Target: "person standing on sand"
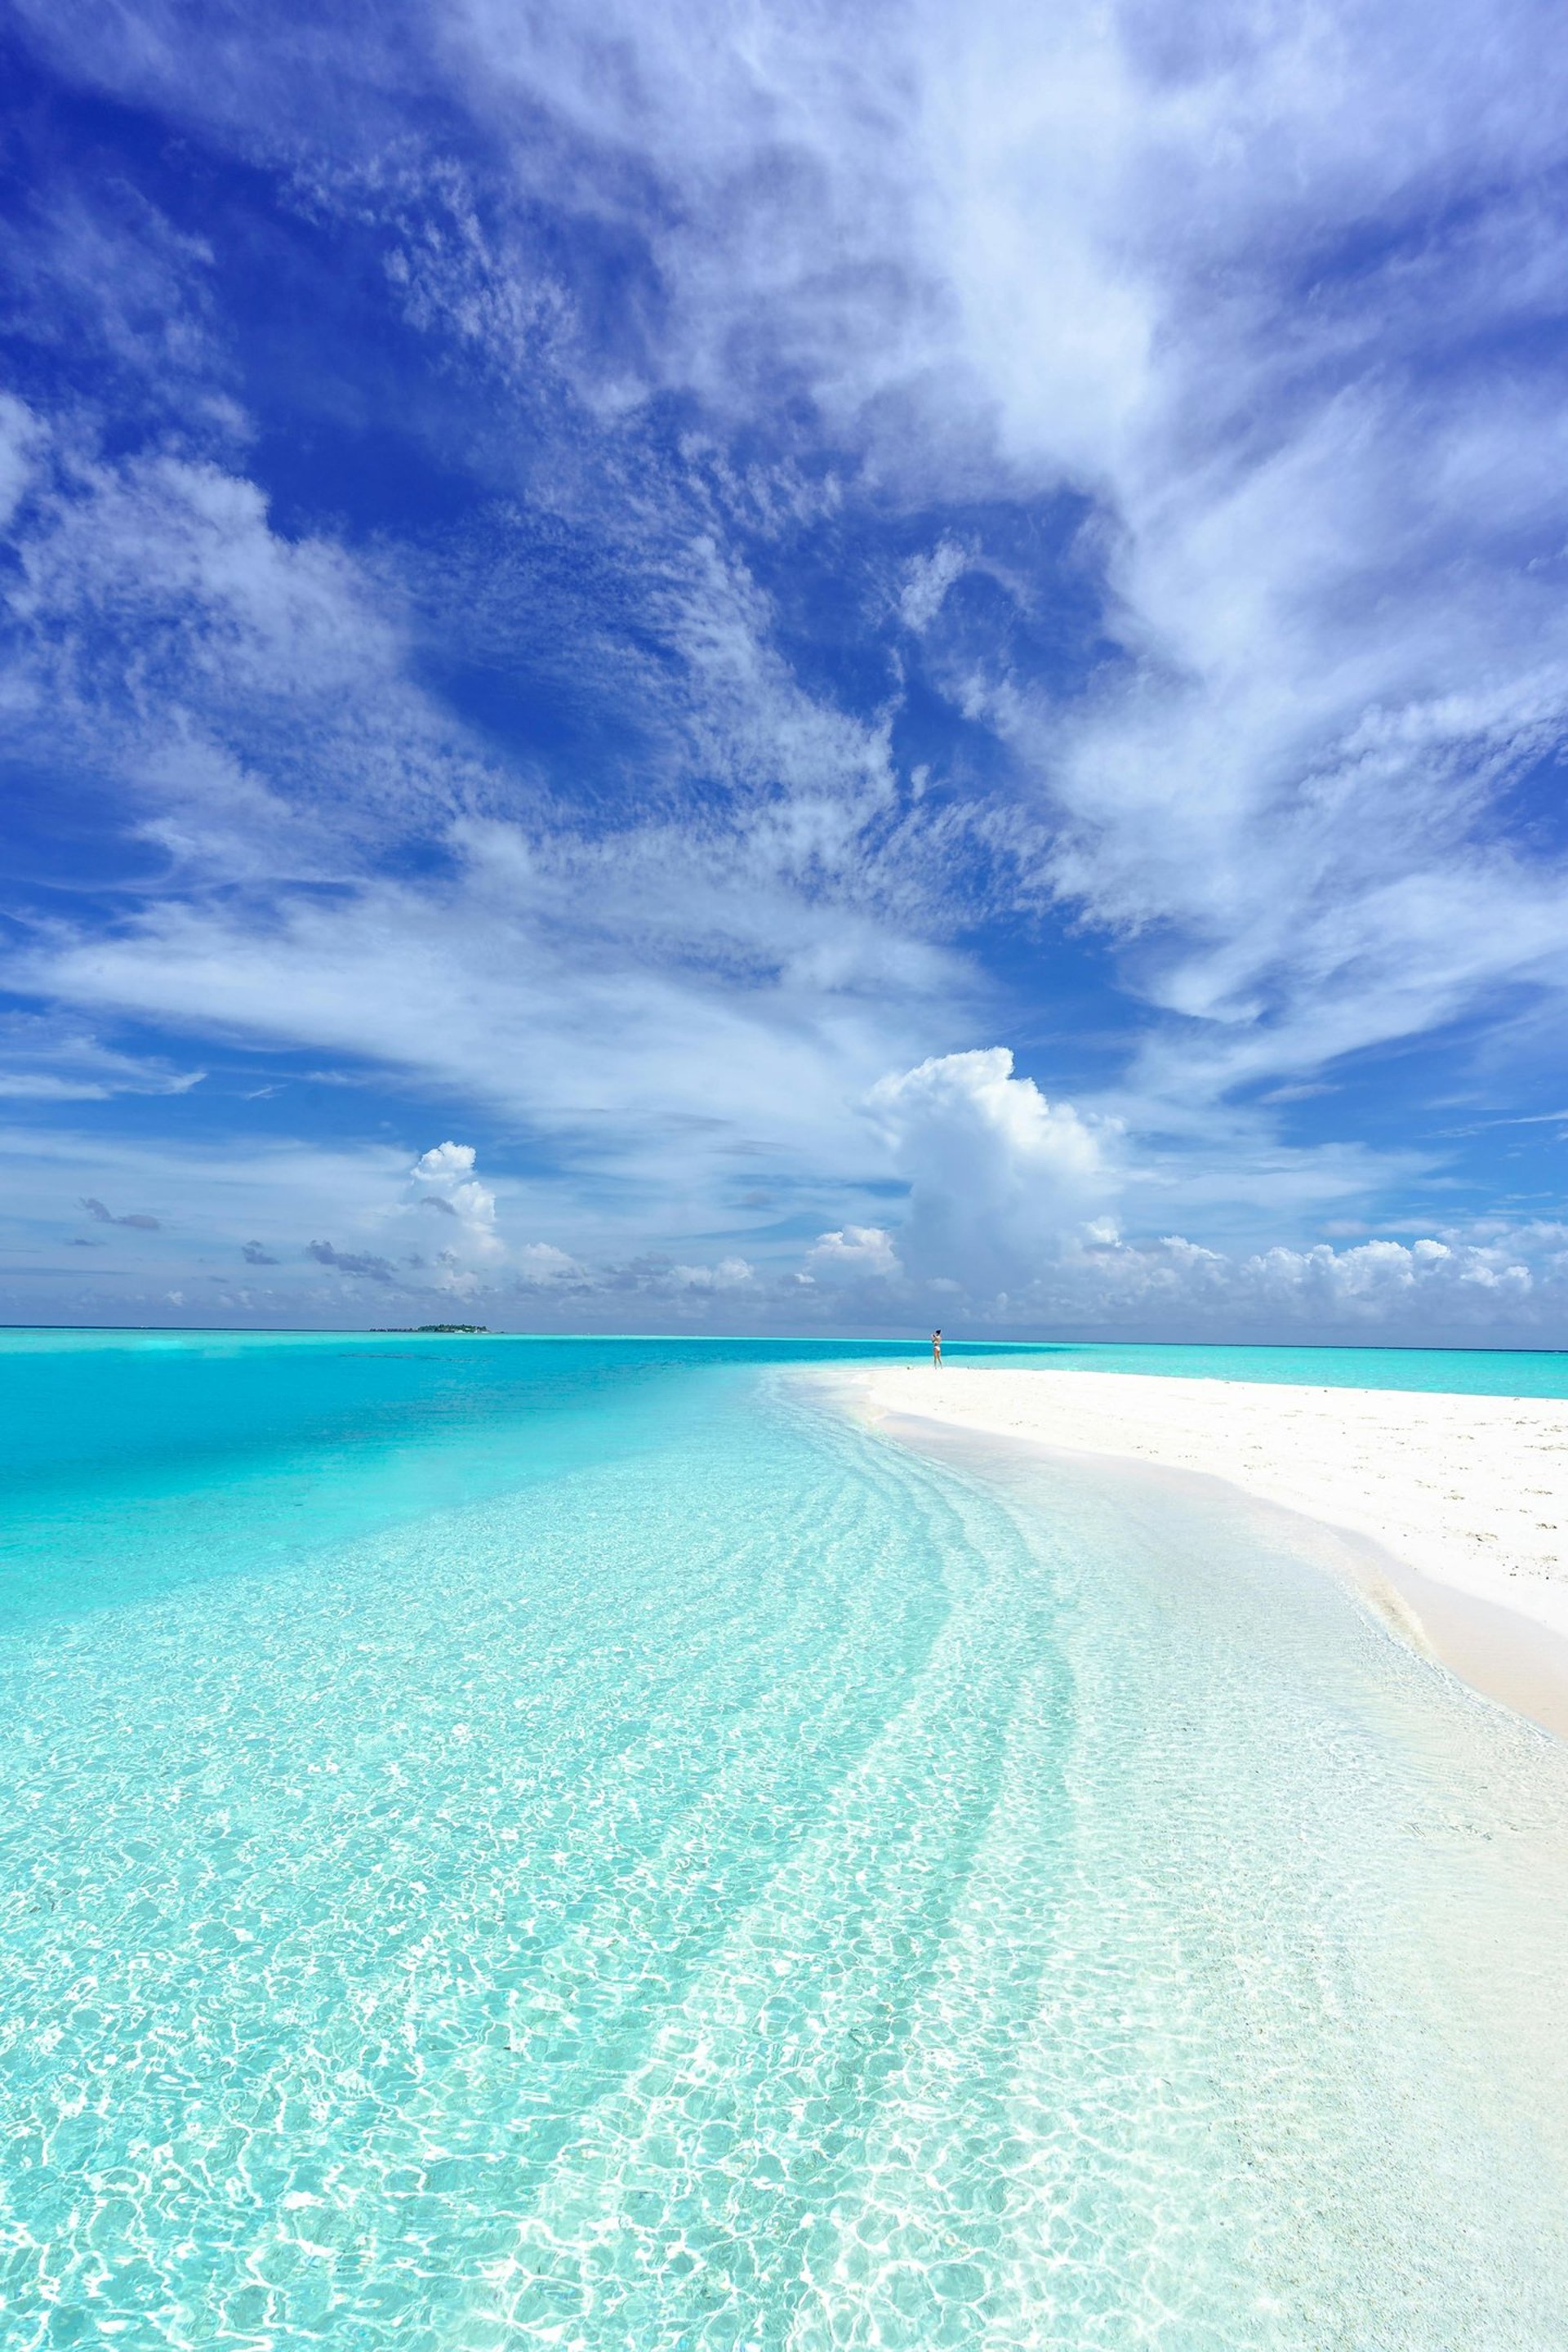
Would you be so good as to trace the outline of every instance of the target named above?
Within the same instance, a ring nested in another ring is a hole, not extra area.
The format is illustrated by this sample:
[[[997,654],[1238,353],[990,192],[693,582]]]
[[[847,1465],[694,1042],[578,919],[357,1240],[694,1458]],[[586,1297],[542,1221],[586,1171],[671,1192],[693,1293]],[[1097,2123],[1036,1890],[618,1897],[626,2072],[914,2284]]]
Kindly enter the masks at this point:
[[[931,1341],[933,1366],[939,1369],[941,1365],[942,1336],[940,1327],[932,1332]]]

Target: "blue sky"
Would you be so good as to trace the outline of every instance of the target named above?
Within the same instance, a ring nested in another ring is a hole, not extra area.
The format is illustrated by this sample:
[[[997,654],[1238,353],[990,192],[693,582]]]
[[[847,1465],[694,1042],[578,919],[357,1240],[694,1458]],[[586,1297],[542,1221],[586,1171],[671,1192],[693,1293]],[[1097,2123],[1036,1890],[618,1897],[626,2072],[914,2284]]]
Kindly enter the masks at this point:
[[[216,7],[19,3],[4,66],[3,730],[7,844],[0,1070],[6,1319],[389,1325],[464,1316],[500,1328],[906,1330],[1568,1343],[1565,741],[1568,731],[1568,64],[1544,7],[915,5]]]

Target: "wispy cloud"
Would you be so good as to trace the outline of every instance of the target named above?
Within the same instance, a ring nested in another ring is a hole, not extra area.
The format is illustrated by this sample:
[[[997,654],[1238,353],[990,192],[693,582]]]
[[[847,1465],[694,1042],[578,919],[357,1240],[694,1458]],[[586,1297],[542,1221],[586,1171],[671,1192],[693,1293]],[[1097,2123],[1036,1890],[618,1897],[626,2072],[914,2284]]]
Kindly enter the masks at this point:
[[[935,1283],[990,1315],[1538,1316],[1556,1277],[1544,1213],[1515,1260],[1429,1212],[1461,1138],[1368,1104],[1351,1080],[1416,1050],[1470,1055],[1482,1122],[1539,1116],[1568,988],[1568,897],[1555,767],[1568,736],[1568,478],[1559,383],[1564,73],[1541,10],[1515,0],[1449,24],[1409,5],[1159,24],[1136,6],[822,12],[636,7],[531,16],[479,0],[243,35],[161,0],[122,16],[23,6],[39,71],[143,110],[161,133],[110,182],[42,147],[13,311],[22,395],[0,400],[0,502],[14,540],[0,694],[16,752],[94,849],[31,865],[4,972],[28,1005],[0,1040],[0,1088],[47,1125],[50,1104],[191,1103],[214,1043],[342,1057],[361,1093],[419,1090],[442,1123],[505,1140],[338,1154],[375,1182],[258,1216],[230,1140],[184,1155],[178,1227],[285,1276],[635,1296],[733,1314],[816,1294],[871,1318]],[[194,205],[169,128],[233,175],[226,206]],[[799,1227],[778,1235],[736,1190],[736,1170],[792,1189]],[[243,273],[258,256],[292,292],[255,328]],[[1326,1216],[1375,1235],[1332,1248]]]
[[[117,1096],[181,1096],[202,1082],[204,1071],[174,1069],[160,1057],[132,1055],[113,1048],[69,1020],[46,1014],[0,1012],[0,1097],[40,1103],[111,1099]]]

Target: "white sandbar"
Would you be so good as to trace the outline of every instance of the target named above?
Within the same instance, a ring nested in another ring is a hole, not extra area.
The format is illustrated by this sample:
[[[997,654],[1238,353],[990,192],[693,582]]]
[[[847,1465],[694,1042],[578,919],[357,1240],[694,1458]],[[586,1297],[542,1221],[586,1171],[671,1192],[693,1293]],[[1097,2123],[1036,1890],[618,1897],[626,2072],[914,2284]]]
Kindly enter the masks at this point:
[[[1281,1385],[1076,1370],[919,1365],[880,1368],[863,1376],[873,1414],[913,1415],[1058,1449],[1131,1458],[1221,1478],[1261,1499],[1370,1540],[1407,1572],[1398,1584],[1425,1645],[1476,1686],[1568,1735],[1568,1403],[1549,1400]]]

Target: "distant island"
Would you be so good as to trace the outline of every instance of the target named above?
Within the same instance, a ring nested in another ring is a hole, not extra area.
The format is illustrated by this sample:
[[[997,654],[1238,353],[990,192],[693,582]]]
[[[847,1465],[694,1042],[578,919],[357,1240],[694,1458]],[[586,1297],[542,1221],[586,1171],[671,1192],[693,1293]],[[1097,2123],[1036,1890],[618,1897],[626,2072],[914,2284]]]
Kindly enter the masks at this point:
[[[466,1323],[435,1323],[416,1327],[374,1327],[377,1335],[409,1335],[430,1334],[465,1335],[488,1335],[488,1327]]]

